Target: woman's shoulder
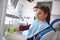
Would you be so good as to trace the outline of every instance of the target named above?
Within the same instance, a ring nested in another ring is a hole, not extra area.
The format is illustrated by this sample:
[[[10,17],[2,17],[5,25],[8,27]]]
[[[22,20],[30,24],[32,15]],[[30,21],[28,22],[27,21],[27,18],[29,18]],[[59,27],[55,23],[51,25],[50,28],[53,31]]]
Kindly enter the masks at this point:
[[[39,20],[36,19],[32,22],[35,23]]]
[[[43,24],[48,27],[49,26],[51,26],[46,22]]]

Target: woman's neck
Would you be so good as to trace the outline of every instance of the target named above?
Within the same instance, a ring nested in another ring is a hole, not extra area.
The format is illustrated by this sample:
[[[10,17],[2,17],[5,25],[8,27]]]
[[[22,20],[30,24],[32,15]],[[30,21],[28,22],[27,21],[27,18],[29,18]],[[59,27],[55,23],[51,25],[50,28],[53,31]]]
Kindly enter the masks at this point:
[[[38,19],[38,20],[43,22],[47,20]]]

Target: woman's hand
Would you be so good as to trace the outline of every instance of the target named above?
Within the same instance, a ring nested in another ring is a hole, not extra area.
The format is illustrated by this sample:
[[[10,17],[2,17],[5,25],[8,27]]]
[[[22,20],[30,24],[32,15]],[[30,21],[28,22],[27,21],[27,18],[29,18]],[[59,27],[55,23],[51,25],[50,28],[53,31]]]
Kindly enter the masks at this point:
[[[18,32],[19,30],[19,28],[14,28],[14,32]]]

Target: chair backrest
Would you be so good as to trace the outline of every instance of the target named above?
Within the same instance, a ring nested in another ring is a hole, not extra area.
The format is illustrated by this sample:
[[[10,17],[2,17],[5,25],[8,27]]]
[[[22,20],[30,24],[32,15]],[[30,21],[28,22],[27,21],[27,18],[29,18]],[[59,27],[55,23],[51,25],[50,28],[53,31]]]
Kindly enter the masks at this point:
[[[50,25],[55,32],[56,30],[56,28],[53,28],[53,25],[58,22],[60,21],[60,18],[56,18],[58,19],[53,20]]]
[[[53,20],[51,23],[49,28],[45,30],[44,30],[38,34],[35,40],[40,40],[42,36],[49,32],[53,30],[56,31],[54,27],[53,29],[53,25],[57,22],[60,21],[60,18]]]
[[[49,28],[43,31],[39,34],[37,36],[35,40],[40,40],[43,35],[53,30],[50,26]]]

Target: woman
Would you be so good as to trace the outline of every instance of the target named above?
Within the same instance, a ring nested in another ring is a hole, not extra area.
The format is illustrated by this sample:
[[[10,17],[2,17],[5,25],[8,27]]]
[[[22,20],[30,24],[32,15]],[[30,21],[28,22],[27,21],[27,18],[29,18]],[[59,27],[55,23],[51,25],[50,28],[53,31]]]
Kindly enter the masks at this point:
[[[28,38],[30,38],[40,32],[48,27],[49,27],[50,15],[50,11],[48,7],[44,6],[38,7],[40,6],[36,6],[33,8],[36,14],[36,19],[31,25],[28,32],[27,37]]]

